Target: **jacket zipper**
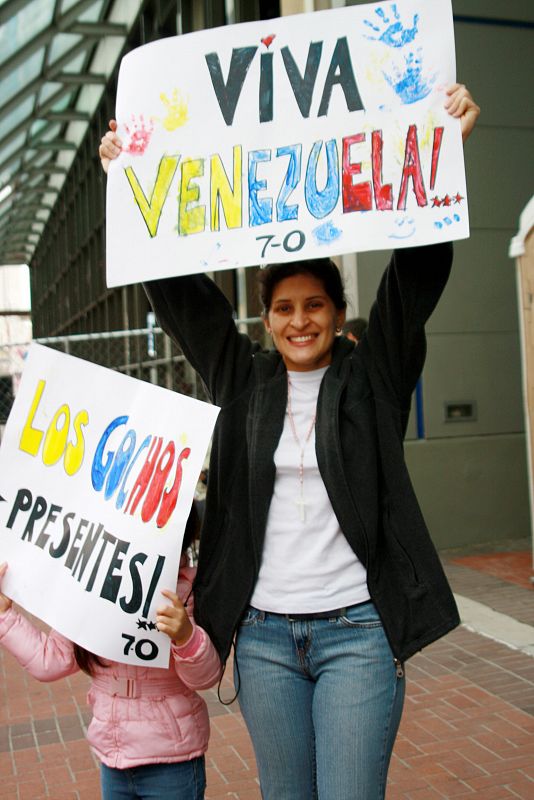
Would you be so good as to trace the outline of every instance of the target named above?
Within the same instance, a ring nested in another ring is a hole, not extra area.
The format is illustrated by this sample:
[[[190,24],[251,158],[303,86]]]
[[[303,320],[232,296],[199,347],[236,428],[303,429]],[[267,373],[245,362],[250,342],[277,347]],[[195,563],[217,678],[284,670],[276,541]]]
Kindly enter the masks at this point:
[[[398,659],[394,657],[394,662],[396,670],[396,675],[399,679],[404,677],[404,670],[402,662]]]

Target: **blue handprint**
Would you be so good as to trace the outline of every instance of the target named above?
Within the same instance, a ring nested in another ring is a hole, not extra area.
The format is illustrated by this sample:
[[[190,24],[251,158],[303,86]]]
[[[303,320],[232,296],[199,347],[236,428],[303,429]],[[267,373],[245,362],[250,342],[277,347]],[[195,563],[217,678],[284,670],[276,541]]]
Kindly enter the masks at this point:
[[[404,59],[404,63],[401,71],[394,63],[392,72],[389,74],[383,71],[384,76],[386,80],[401,100],[403,104],[411,104],[417,102],[425,97],[429,94],[436,79],[436,75],[426,76],[422,75],[422,62],[421,49],[418,49],[417,54],[410,52]]]
[[[380,41],[390,47],[400,48],[413,41],[418,33],[417,25],[419,17],[416,13],[413,18],[413,26],[406,29],[400,19],[396,4],[394,2],[391,6],[391,11],[393,15],[393,19],[387,15],[383,8],[379,8],[375,9],[375,14],[380,18],[381,22],[375,21],[364,20],[364,23],[374,31],[378,35],[364,37],[371,40]]]

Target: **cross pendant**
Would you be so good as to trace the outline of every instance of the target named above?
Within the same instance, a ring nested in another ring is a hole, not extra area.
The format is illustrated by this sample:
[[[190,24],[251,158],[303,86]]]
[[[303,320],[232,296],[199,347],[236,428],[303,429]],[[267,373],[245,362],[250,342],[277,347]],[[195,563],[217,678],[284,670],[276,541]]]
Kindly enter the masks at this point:
[[[300,496],[295,502],[299,509],[299,514],[301,522],[305,522],[306,518],[305,507],[306,509],[306,502],[303,497],[302,492]]]

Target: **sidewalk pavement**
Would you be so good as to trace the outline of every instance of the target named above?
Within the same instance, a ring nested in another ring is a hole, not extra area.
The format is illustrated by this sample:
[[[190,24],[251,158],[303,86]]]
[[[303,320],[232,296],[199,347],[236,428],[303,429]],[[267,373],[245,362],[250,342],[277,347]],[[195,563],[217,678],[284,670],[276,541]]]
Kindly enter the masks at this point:
[[[534,586],[530,581],[532,565],[528,542],[523,540],[514,551],[469,554],[442,553],[444,565],[457,599],[465,624],[411,659],[406,666],[408,682],[405,710],[391,765],[387,800],[440,800],[444,798],[466,798],[534,800]],[[96,800],[99,796],[98,766],[83,737],[90,716],[85,699],[89,679],[80,674],[54,684],[41,684],[27,676],[10,655],[2,651],[0,657],[2,704],[0,720],[0,797],[4,800]],[[210,710],[212,733],[207,759],[208,799],[260,800],[260,795],[252,747],[236,702],[226,707],[218,701],[216,688],[204,693]],[[225,676],[221,689],[222,698],[234,695],[230,675]]]

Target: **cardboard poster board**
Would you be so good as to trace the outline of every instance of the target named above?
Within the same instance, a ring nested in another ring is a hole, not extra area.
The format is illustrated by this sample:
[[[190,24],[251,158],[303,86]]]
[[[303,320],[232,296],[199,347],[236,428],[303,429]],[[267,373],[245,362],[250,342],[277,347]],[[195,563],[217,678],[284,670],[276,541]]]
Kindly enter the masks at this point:
[[[468,237],[469,229],[460,123],[445,112],[446,88],[455,81],[455,54],[451,0],[402,0],[344,8],[211,29],[157,41],[130,52],[121,63],[116,112],[124,152],[109,166],[107,206],[107,281],[111,286],[176,275],[360,251],[419,245]]]
[[[155,628],[155,607],[169,602],[160,595],[163,587],[175,591],[183,534],[198,480],[219,408],[33,343],[29,352],[21,384],[5,430],[0,451],[0,560],[9,562],[2,589],[10,598],[70,639],[102,657],[137,665],[164,667],[169,663],[170,639]]]

